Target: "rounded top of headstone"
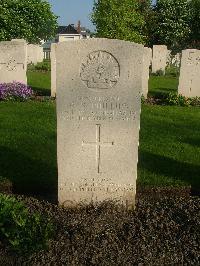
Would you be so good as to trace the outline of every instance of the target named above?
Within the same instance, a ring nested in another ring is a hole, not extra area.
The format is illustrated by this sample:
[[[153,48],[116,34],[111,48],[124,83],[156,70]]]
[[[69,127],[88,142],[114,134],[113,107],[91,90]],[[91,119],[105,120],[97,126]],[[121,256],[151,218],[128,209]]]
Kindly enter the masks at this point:
[[[116,85],[120,76],[120,68],[119,64],[117,60],[111,53],[104,51],[98,50],[100,51],[95,51],[89,54],[82,63],[81,65],[80,76],[81,79],[88,88],[96,90],[109,89]]]

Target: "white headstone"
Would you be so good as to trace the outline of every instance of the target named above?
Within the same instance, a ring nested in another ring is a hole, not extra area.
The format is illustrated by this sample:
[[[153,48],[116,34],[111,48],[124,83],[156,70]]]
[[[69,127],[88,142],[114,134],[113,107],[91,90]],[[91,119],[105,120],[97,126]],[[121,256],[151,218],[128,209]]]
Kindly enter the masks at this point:
[[[27,62],[28,64],[32,63],[33,64],[37,64],[38,62],[42,62],[44,58],[43,47],[39,45],[29,44],[28,43],[27,50]]]
[[[0,83],[7,83],[15,81],[27,84],[26,70],[27,66],[27,45],[25,41],[2,41],[4,42],[0,42]]]
[[[172,51],[171,50],[167,50],[167,54],[166,63],[167,66],[171,65],[172,61]]]
[[[143,64],[142,81],[142,95],[146,98],[147,98],[148,90],[149,73],[149,68],[151,64],[152,60],[152,49],[147,47],[144,47]]]
[[[51,97],[56,97],[56,57],[55,52],[56,54],[56,48],[57,44],[56,43],[52,43],[51,46]]]
[[[26,40],[22,39],[13,39],[10,41],[18,42],[22,42],[27,43]]]
[[[165,73],[165,69],[167,64],[167,55],[168,53],[167,46],[163,45],[154,45],[153,48],[153,52],[152,69],[152,73],[156,73],[156,72],[161,70],[164,74]]]
[[[189,97],[200,97],[200,50],[192,49],[188,49],[182,51],[181,65],[179,81],[178,93],[184,96]]]
[[[142,72],[143,46],[129,42],[116,40],[102,39],[91,39],[71,42],[58,43],[56,49],[57,104],[57,140],[58,170],[58,193],[59,203],[65,206],[74,206],[81,202],[87,204],[93,202],[101,202],[104,200],[118,200],[128,207],[133,207],[135,202],[137,170],[139,133],[140,121],[140,93]]]
[[[179,68],[180,66],[181,57],[181,53],[178,53],[172,57],[171,64],[174,66]]]

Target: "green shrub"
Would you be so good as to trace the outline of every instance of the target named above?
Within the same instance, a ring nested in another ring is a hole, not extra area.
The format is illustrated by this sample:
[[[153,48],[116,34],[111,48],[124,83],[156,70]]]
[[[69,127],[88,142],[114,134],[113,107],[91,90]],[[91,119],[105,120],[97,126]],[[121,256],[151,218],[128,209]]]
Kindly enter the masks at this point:
[[[48,60],[44,59],[43,62],[40,62],[35,65],[33,64],[28,64],[28,70],[31,71],[36,71],[34,70],[39,71],[51,71],[51,64],[50,60]]]
[[[178,95],[174,93],[169,93],[166,99],[165,98],[165,103],[166,103],[170,105],[187,106],[200,106],[200,97],[196,97],[192,98],[186,97],[182,95]]]
[[[165,76],[174,77],[179,77],[180,71],[180,69],[178,67],[171,65],[166,68]]]
[[[142,95],[141,98],[141,102],[143,105],[146,101],[145,97]]]
[[[47,246],[47,242],[53,232],[53,226],[48,218],[44,217],[37,213],[30,214],[28,210],[22,202],[17,201],[14,197],[2,194],[0,194],[0,238],[3,243],[8,246],[13,250],[22,253],[31,253]]]
[[[35,65],[35,69],[41,71],[51,71],[51,65],[50,61],[45,60],[45,61],[38,63]]]
[[[155,73],[151,73],[152,76],[164,76],[165,75],[164,71],[160,69],[161,70],[157,70]]]
[[[200,108],[200,97],[195,97],[191,98],[191,103],[189,103],[193,106],[199,106]]]

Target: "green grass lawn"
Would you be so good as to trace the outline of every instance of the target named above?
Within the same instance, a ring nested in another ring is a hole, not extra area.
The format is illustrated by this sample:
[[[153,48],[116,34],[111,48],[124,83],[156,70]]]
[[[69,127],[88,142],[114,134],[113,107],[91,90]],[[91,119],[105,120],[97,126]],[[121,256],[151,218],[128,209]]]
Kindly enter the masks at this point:
[[[49,102],[24,102],[20,103],[16,102],[15,103],[9,102],[0,102],[0,119],[1,123],[0,132],[0,175],[10,178],[14,183],[17,192],[40,192],[44,193],[53,191],[56,187],[57,177],[56,154],[56,122],[55,103]]]
[[[56,192],[57,186],[56,142],[56,109],[55,102],[35,102],[0,102],[0,109],[0,175],[9,178],[13,181],[17,192],[38,193],[46,194]],[[200,109],[195,107],[158,106],[142,105],[139,155],[138,183],[145,186],[190,185],[195,189],[200,189]],[[40,78],[39,73],[30,74],[28,79],[30,85],[32,84],[39,89],[44,88],[47,93],[49,86],[49,81],[45,83],[46,76],[42,73]],[[169,86],[167,80],[162,81],[162,77],[155,77],[159,79],[159,84],[165,84],[166,88]],[[154,76],[152,82],[156,84],[156,80]],[[155,91],[160,85],[155,85],[154,87]],[[37,76],[35,82],[33,75]]]
[[[149,95],[156,96],[165,95],[169,93],[177,93],[178,89],[178,79],[177,77],[161,76],[150,76],[149,83]]]
[[[50,72],[46,72],[28,71],[27,74],[27,78],[29,86],[31,86],[33,90],[37,92],[38,94],[43,95],[50,96],[51,92],[50,90],[51,86],[51,74]]]

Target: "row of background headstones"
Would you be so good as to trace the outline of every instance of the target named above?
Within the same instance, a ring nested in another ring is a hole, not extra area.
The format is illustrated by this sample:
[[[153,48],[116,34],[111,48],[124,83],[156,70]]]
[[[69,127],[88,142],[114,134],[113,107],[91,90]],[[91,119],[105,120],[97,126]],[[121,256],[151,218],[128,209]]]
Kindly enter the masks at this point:
[[[21,42],[25,44],[26,45],[27,45],[27,64],[36,64],[40,62],[43,62],[44,56],[44,54],[42,45],[31,44],[27,44],[26,41],[22,39],[12,39],[12,42]]]
[[[136,191],[137,168],[140,118],[140,88],[148,83],[150,61],[156,72],[155,64],[159,65],[158,70],[162,69],[163,60],[166,68],[167,49],[159,46],[158,53],[154,52],[153,61],[150,47],[143,49],[142,45],[117,40],[101,39],[91,39],[82,41],[55,44],[52,50],[52,76],[58,87],[57,96],[57,137],[59,202],[67,206],[83,199],[88,202],[110,198],[120,198],[129,205],[134,205],[134,195]],[[26,80],[27,58],[27,45],[24,40],[14,41],[0,43],[1,62],[0,75],[0,82],[7,82],[7,75],[11,81],[19,81]],[[200,54],[198,50],[184,50],[182,56],[182,67],[186,66],[190,71],[182,74],[190,81],[190,87],[194,84],[193,80],[199,79]],[[101,77],[96,70],[99,64],[100,69],[108,69],[102,73],[106,76]],[[165,49],[163,54],[161,48]]]
[[[8,83],[10,82],[17,81],[22,83],[27,84],[27,78],[26,74],[27,68],[27,64],[31,64],[29,63],[35,64],[39,62],[42,62],[44,57],[43,51],[43,47],[39,45],[29,44],[27,44],[25,40],[21,39],[14,39],[11,41],[4,41],[0,42],[0,83],[4,83],[4,82]]]
[[[180,53],[172,55],[165,45],[154,45],[153,49],[145,47],[144,50],[143,66],[142,85],[142,93],[145,98],[147,98],[148,91],[149,69],[151,65],[152,73],[156,73],[158,71],[165,73],[165,70],[168,65],[172,65],[179,68],[181,64],[178,93],[188,97],[193,97],[200,96],[200,89],[198,89],[199,79],[200,73],[199,75],[200,59],[199,50],[189,49],[182,51],[182,57]],[[36,64],[43,61],[44,58],[43,47],[39,45],[29,44],[27,45],[25,41],[21,39],[14,39],[10,42],[0,42],[1,51],[2,53],[1,58],[0,82],[11,82],[14,80],[22,82],[26,84],[27,82],[26,75],[24,72],[27,68],[27,64]],[[52,44],[51,49],[51,63],[52,67],[51,84],[51,96],[56,97],[56,85],[55,66],[56,68],[55,54],[56,44]],[[3,69],[7,70],[5,75]]]
[[[200,80],[200,50],[192,49],[182,50],[182,57],[180,52],[175,55],[172,55],[170,50],[167,49],[167,46],[163,45],[154,45],[152,49],[144,46],[143,66],[142,83],[142,94],[146,99],[148,92],[149,70],[151,65],[152,73],[160,71],[165,74],[166,67],[172,65],[180,69],[181,64],[178,90],[178,94],[188,97],[200,97],[200,90],[199,86]],[[51,44],[51,66],[52,70],[51,81],[51,96],[54,97],[56,96],[56,62],[55,53],[57,44]]]

